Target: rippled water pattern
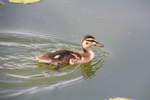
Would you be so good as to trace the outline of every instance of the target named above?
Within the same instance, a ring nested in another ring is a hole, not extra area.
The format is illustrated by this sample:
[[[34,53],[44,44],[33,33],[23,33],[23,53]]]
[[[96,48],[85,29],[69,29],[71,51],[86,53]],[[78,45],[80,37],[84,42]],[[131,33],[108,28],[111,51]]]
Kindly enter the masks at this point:
[[[104,62],[104,59],[107,53],[98,48],[94,48],[94,53],[95,51],[96,55],[95,59],[91,63],[79,65],[69,66],[70,65],[63,66],[63,68],[58,71],[54,70],[51,65],[41,64],[36,61],[34,57],[42,52],[54,49],[59,47],[60,48],[72,48],[79,49],[81,45],[72,42],[64,41],[45,35],[36,35],[12,34],[0,33],[0,96],[1,98],[6,97],[10,97],[20,95],[26,93],[32,93],[40,91],[46,89],[51,89],[57,87],[63,86],[69,83],[73,83],[77,81],[82,80],[85,78],[90,78],[95,75],[95,72],[100,68],[101,68]]]

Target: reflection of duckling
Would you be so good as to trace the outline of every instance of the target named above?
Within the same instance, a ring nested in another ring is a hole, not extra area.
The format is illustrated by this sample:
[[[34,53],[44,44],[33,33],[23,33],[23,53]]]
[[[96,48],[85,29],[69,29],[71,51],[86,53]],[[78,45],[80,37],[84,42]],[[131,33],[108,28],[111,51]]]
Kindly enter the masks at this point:
[[[51,64],[57,65],[62,64],[72,64],[70,65],[74,64],[87,63],[91,61],[94,57],[94,54],[90,47],[93,46],[103,47],[103,44],[100,43],[94,40],[96,39],[93,36],[89,35],[88,35],[84,37],[81,41],[82,50],[74,51],[63,49],[56,50],[47,52],[42,54],[38,56],[36,56],[36,59],[40,62]]]

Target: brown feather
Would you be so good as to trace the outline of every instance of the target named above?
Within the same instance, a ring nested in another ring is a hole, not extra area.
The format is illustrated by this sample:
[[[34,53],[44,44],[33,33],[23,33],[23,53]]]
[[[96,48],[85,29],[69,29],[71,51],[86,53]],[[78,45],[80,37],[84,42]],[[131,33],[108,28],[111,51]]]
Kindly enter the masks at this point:
[[[37,57],[38,60],[42,62],[45,61],[46,63],[55,64],[69,64],[71,58],[72,59],[81,59],[81,55],[75,52],[68,50],[57,50],[59,51],[50,52],[52,51],[43,54]]]

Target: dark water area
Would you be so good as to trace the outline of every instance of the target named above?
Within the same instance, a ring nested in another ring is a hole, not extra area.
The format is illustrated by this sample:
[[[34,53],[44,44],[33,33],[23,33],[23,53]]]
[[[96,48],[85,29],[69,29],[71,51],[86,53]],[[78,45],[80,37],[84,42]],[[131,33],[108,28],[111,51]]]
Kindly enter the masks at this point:
[[[135,100],[150,100],[150,77],[150,63],[149,59],[150,55],[150,47],[149,45],[150,41],[149,36],[150,38],[150,0],[115,0],[111,1],[107,0],[65,0],[61,1],[55,0],[44,0],[39,3],[26,5],[20,4],[8,4],[0,6],[0,94],[1,100],[46,100],[50,99],[55,100],[104,100],[111,97],[125,97],[132,98]],[[39,64],[35,64],[34,56],[42,52],[60,47],[80,49],[79,48],[80,39],[86,34],[90,34],[96,37],[98,41],[103,43],[105,47],[101,49],[97,48],[93,48],[96,56],[92,64],[83,65],[79,65],[72,68],[64,68],[62,73],[59,73],[52,70],[48,70],[47,67],[42,67],[43,65]],[[99,70],[91,71],[93,63],[101,61],[97,66]],[[103,54],[107,56],[102,64]],[[93,75],[87,79],[88,75]],[[87,71],[91,73],[86,74]]]

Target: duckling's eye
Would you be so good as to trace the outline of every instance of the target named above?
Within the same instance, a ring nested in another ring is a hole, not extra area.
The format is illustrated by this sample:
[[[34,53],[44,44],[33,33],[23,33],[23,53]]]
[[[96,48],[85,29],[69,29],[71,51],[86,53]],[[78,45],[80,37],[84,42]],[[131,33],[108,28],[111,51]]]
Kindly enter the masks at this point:
[[[87,45],[90,43],[86,42]]]

